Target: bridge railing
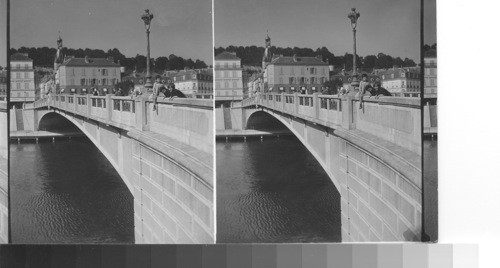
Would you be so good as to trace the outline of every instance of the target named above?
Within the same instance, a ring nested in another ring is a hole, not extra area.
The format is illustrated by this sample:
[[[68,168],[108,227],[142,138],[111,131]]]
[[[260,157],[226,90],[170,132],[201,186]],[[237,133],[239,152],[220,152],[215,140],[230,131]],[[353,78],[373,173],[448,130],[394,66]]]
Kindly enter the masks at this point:
[[[209,99],[177,98],[173,100],[158,98],[156,110],[153,109],[154,104],[153,100],[146,97],[140,97],[134,98],[108,95],[103,96],[58,94],[50,97],[36,104],[37,107],[47,106],[67,111],[111,125],[129,130],[134,129],[141,131],[151,131],[186,143],[212,154],[213,144],[213,101]]]
[[[356,129],[376,136],[380,138],[397,144],[420,154],[421,134],[421,127],[420,98],[398,97],[386,97],[374,98],[364,97],[363,104],[360,109],[359,98],[350,96],[320,95],[317,93],[311,95],[293,94],[286,94],[260,93],[256,99],[255,103],[271,109],[303,118],[314,123],[331,127],[352,130]]]

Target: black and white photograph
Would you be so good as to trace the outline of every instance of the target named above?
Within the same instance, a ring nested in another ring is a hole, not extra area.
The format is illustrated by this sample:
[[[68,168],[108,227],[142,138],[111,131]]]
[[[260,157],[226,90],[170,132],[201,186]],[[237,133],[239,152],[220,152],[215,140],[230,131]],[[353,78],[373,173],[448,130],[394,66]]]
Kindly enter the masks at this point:
[[[217,243],[273,243],[422,241],[426,235],[423,231],[421,94],[422,90],[421,49],[421,2],[416,0],[394,1],[379,0],[327,1],[256,1],[214,0],[214,48],[217,194]]]
[[[11,85],[9,105],[10,119],[10,200],[11,244],[170,244],[215,243],[213,150],[214,146],[213,119],[212,7],[210,1],[194,0],[106,1],[47,0],[33,1],[11,1],[10,58]]]
[[[8,121],[7,98],[8,75],[7,54],[7,14],[7,0],[0,0],[0,244],[5,244],[9,242],[9,221],[8,219],[9,215],[8,210],[9,204],[8,169]]]

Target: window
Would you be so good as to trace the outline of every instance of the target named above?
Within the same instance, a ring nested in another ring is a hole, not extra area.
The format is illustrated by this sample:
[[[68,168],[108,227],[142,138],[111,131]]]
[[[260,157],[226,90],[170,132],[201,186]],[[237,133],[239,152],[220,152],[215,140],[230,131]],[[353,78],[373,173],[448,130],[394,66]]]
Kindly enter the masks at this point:
[[[71,73],[70,71],[71,76],[75,76],[75,68],[71,68]],[[74,84],[73,82],[72,84]]]
[[[237,68],[237,65],[235,61],[233,64],[233,68]]]
[[[16,83],[16,87],[17,89],[21,89],[21,83]]]
[[[233,88],[237,88],[237,81],[233,81],[233,82],[232,85],[233,83]]]
[[[228,81],[224,81],[224,88],[229,88],[229,82]]]
[[[228,63],[226,61],[224,64],[224,68],[228,68]]]
[[[278,74],[283,75],[283,67],[280,67],[280,73]]]
[[[30,73],[29,72],[25,72],[24,77],[25,79],[29,79],[30,77]]]
[[[304,84],[305,82],[305,78],[304,77],[300,77],[300,84]],[[302,70],[303,70],[303,69],[302,68]]]
[[[29,69],[29,64],[25,64],[25,69]]]
[[[430,79],[430,84],[431,86],[435,86],[435,79]]]
[[[292,67],[290,67],[290,74],[293,75],[295,74],[294,68],[295,69],[292,65]]]
[[[220,82],[217,81],[216,84],[216,88],[219,89],[220,87]]]
[[[115,76],[117,75],[117,71],[114,67],[112,70],[113,70],[112,75]]]
[[[84,68],[82,68],[82,76],[86,76],[86,69]]]
[[[228,77],[228,72],[226,71],[224,71],[223,77]]]
[[[21,65],[20,64],[16,64],[16,69],[21,69]]]
[[[107,76],[108,74],[108,70],[106,69],[101,69],[101,75],[103,76]]]
[[[95,76],[96,76],[96,69],[92,69],[92,75]]]
[[[86,86],[86,79],[81,79],[80,85],[84,86],[85,84]]]
[[[16,73],[16,78],[19,79],[21,78],[21,73],[19,72]]]
[[[316,74],[316,68],[312,67],[310,69],[310,74],[312,75]]]
[[[96,85],[96,79],[92,79],[91,81],[91,85]]]
[[[317,83],[316,82],[316,78],[315,77],[311,77],[310,79],[310,83],[313,84]]]
[[[108,82],[106,78],[103,78],[102,81],[102,85],[107,85],[107,81]]]
[[[30,84],[29,83],[25,83],[25,89],[30,89]]]
[[[289,80],[289,84],[294,84],[294,77],[290,77]]]

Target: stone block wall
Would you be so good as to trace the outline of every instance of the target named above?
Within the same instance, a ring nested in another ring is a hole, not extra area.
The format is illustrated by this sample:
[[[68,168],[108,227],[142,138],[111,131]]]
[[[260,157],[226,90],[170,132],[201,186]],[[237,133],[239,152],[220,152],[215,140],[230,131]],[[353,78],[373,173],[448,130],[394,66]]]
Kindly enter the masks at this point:
[[[8,209],[9,205],[8,182],[8,162],[7,158],[8,154],[8,125],[6,103],[0,103],[0,244],[8,243],[8,236],[9,229],[8,222],[9,213]]]
[[[214,219],[213,196],[213,187],[197,176],[171,159],[142,144],[135,141],[133,155],[133,171],[135,175],[133,185],[135,220],[136,243],[214,243]]]
[[[344,241],[420,241],[421,219],[422,212],[421,203],[421,181],[413,181],[405,177],[380,160],[364,151],[355,145],[341,140],[340,153],[341,192],[342,230]]]

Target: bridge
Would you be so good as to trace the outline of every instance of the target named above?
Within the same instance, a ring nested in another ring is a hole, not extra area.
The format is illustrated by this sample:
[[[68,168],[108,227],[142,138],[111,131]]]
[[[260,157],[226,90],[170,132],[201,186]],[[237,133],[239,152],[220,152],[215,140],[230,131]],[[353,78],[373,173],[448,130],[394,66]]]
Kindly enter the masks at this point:
[[[8,124],[7,107],[7,103],[4,101],[0,101],[0,244],[5,244],[9,242],[9,210],[9,201],[8,172],[8,159],[7,161],[8,153],[8,137],[7,128]]]
[[[226,128],[239,129],[258,129],[272,121],[279,121],[291,131],[308,149],[324,169],[341,195],[342,241],[420,241],[422,231],[422,182],[421,159],[421,115],[420,98],[400,98],[396,97],[364,98],[363,108],[359,110],[359,99],[351,96],[341,97],[326,95],[273,94],[265,93],[242,101],[240,105],[225,109],[216,109],[216,128],[219,136]]]
[[[37,101],[21,110],[13,110],[10,114],[10,131],[56,131],[70,125],[75,126],[88,137],[110,162],[124,181],[134,198],[135,243],[214,243],[214,224],[213,129],[213,101],[206,99],[186,99],[158,100],[158,110],[153,112],[153,101],[144,97],[136,98],[111,96],[71,95],[59,94]]]

